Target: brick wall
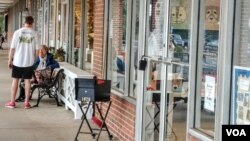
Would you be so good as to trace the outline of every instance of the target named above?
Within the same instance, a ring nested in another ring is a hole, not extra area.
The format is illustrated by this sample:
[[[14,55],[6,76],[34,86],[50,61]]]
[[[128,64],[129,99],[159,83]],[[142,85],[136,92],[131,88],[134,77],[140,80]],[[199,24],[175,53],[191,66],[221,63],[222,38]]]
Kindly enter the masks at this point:
[[[135,105],[132,104],[121,98],[117,96],[112,94],[111,98],[112,100],[112,105],[107,118],[107,124],[112,134],[120,140],[125,141],[132,141],[134,140],[135,132]],[[103,60],[105,60],[106,55],[103,55],[103,51],[104,45],[103,46],[104,31],[103,33],[104,27],[103,29],[104,21],[104,0],[96,0],[95,2],[94,21],[94,45],[93,49],[94,53],[93,68],[93,73],[99,78],[103,78],[103,70],[104,66]],[[115,25],[114,29],[113,27],[113,37],[115,37],[115,41],[113,38],[113,42],[112,45],[121,45],[122,41],[122,33],[121,4],[122,0],[115,0],[117,1],[113,1],[113,5],[112,6],[114,22],[113,25]],[[102,112],[106,111],[107,107],[107,104],[101,104],[101,110]]]
[[[135,132],[135,105],[134,105],[119,97],[114,95],[112,95],[112,102],[113,102],[111,107],[110,112],[108,116],[108,125],[112,132],[116,134],[114,135],[119,138],[122,141],[132,141],[134,140]]]
[[[112,48],[115,48],[120,49],[122,44],[122,37],[123,29],[121,28],[123,28],[122,24],[123,26],[123,22],[122,5],[122,0],[113,0],[112,3],[112,17],[113,27],[111,27],[113,32],[112,35],[113,33],[112,40]]]
[[[104,35],[103,37],[104,25],[104,0],[97,0],[95,1],[94,20],[94,35],[93,52],[93,57],[94,55],[93,64],[93,73],[99,78],[103,78],[103,59],[104,61],[103,54],[103,41]]]

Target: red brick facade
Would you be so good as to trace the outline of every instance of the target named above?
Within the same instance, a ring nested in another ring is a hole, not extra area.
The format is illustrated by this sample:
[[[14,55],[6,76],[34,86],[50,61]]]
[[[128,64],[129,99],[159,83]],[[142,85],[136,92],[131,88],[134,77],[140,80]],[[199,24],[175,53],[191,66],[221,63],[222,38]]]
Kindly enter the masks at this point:
[[[103,54],[103,50],[104,26],[104,0],[96,0],[95,4],[94,19],[94,42],[93,53],[94,57],[93,62],[93,73],[99,78],[103,78],[104,63]]]
[[[123,141],[132,141],[134,140],[135,132],[135,109],[136,109],[135,105],[134,105],[123,99],[118,96],[112,94],[111,98],[112,100],[112,105],[107,118],[107,124],[114,136]],[[106,56],[103,51],[105,46],[103,45],[104,35],[104,0],[100,1],[100,0],[96,1],[95,5],[95,9],[94,32],[94,62],[93,60],[94,65],[93,70],[94,74],[98,76],[99,78],[103,78],[104,70],[103,71],[104,65],[104,61]],[[113,40],[112,45],[118,45],[115,47],[118,47],[122,42],[122,28],[121,24],[123,24],[122,19],[122,10],[121,6],[122,0],[118,0],[120,1],[113,1],[112,9],[113,11]],[[101,104],[102,111],[106,111],[107,105],[108,104]]]
[[[112,18],[113,25],[114,26],[110,28],[113,28],[113,32],[112,35],[113,33],[112,40],[112,48],[119,49],[121,48],[122,43],[123,25],[122,27],[123,22],[122,5],[122,0],[113,0],[112,3],[112,14],[113,20]]]
[[[112,95],[112,105],[108,118],[108,126],[110,127],[111,131],[115,133],[116,137],[123,141],[132,141],[134,140],[135,132],[135,105],[134,105],[119,97],[115,95]]]

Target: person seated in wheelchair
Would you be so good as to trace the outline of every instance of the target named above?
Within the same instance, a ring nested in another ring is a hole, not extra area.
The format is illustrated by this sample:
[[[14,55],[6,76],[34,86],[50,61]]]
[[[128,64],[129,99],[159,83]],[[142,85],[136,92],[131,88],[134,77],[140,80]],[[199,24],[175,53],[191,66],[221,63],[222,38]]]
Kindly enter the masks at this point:
[[[37,57],[34,64],[33,65],[34,73],[34,77],[32,78],[32,82],[35,83],[42,83],[43,80],[42,77],[46,77],[46,76],[50,77],[51,74],[55,68],[59,68],[60,66],[58,62],[54,59],[52,54],[48,52],[48,47],[45,45],[41,45],[39,52],[39,57]],[[24,88],[20,85],[20,89],[19,96],[16,100],[16,102],[22,102],[25,98],[24,92]],[[21,81],[23,81],[22,79]]]

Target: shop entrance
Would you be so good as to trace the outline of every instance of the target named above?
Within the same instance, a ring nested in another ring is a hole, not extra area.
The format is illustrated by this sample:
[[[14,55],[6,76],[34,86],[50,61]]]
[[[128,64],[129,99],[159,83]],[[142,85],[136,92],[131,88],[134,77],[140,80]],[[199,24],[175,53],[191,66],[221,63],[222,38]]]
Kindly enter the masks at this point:
[[[141,91],[143,96],[142,107],[142,114],[141,118],[142,124],[141,139],[145,141],[161,141],[165,140],[172,141],[181,141],[186,140],[187,110],[189,78],[189,61],[190,49],[189,42],[190,38],[189,33],[190,32],[191,6],[192,0],[171,0],[167,1],[163,0],[151,0],[146,3],[145,13],[147,13],[146,17],[145,36],[145,54],[142,58],[141,62],[145,60],[147,61],[147,65],[142,76],[144,83],[142,87],[143,91]]]

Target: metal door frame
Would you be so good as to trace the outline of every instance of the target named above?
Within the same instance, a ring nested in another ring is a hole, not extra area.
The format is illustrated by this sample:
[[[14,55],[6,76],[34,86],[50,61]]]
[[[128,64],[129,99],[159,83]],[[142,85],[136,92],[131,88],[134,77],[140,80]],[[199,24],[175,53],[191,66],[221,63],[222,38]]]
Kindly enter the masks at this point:
[[[142,83],[137,83],[138,87],[137,92],[136,113],[136,117],[135,140],[138,141],[144,141],[144,128],[143,121],[144,115],[143,117],[143,112],[145,112],[144,105],[143,106],[145,99],[143,92],[145,91],[144,84],[146,82],[146,78],[144,78],[144,73],[146,72],[138,70],[138,82],[144,82]],[[146,38],[147,12],[148,14],[147,7],[147,1],[140,1],[140,21],[141,21],[139,29],[139,36],[138,55],[140,59],[144,54],[145,52],[146,42]],[[167,57],[168,45],[168,36],[165,35],[169,35],[169,17],[165,16],[164,21],[163,43],[165,47],[163,51],[165,52],[163,56],[161,57],[165,58]],[[161,99],[160,110],[161,108],[160,117],[160,123],[165,123],[166,119],[165,114],[166,116],[166,103],[167,99],[166,94],[161,94]],[[166,131],[166,125],[164,124],[160,124],[159,131],[159,140],[164,140]],[[160,93],[166,93],[167,91],[166,87],[167,85],[166,79],[163,81],[161,81],[162,86],[160,91],[162,92]],[[165,78],[167,78],[167,65],[163,65],[166,66],[161,68],[161,76]],[[169,8],[170,0],[167,0],[164,7],[166,7],[164,14],[165,15],[169,15]],[[163,64],[165,64],[164,61]]]
[[[220,5],[220,15],[219,39],[218,61],[217,72],[218,76],[218,80],[217,85],[218,85],[217,92],[219,94],[216,101],[215,122],[216,120],[214,134],[215,132],[214,138],[212,138],[194,128],[195,126],[197,116],[197,112],[196,112],[198,108],[196,100],[197,87],[196,83],[197,77],[197,70],[199,67],[196,63],[198,50],[197,49],[201,41],[199,40],[200,32],[200,26],[199,13],[201,8],[202,8],[200,4],[201,0],[192,0],[191,22],[190,45],[192,47],[190,51],[191,55],[190,59],[189,84],[189,91],[188,95],[189,99],[188,106],[187,135],[186,140],[188,140],[190,135],[198,139],[205,141],[211,141],[213,140],[220,141],[222,136],[221,132],[222,124],[229,124],[230,110],[230,94],[231,92],[229,88],[231,88],[231,70],[233,64],[232,61],[232,51],[234,43],[234,28],[235,24],[234,17],[230,15],[235,15],[235,4],[236,0],[229,1],[227,0],[221,0]]]

